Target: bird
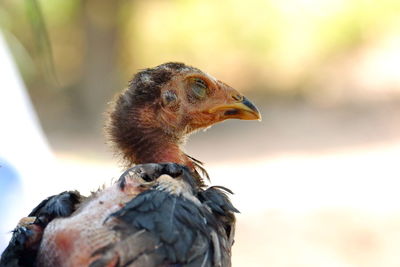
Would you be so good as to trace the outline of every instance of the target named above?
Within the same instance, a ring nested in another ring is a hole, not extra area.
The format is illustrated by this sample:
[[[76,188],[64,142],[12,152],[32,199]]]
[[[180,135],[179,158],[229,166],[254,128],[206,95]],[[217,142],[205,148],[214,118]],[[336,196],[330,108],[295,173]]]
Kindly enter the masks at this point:
[[[105,129],[109,140],[123,160],[126,169],[117,181],[109,187],[95,192],[87,198],[76,191],[66,191],[43,200],[29,215],[21,220],[0,260],[0,266],[168,266],[231,266],[231,248],[234,242],[235,215],[238,211],[229,200],[230,189],[222,186],[206,186],[208,175],[201,162],[185,153],[183,147],[189,135],[199,130],[228,119],[261,120],[260,112],[249,100],[233,88],[203,71],[183,63],[169,62],[139,71],[129,83],[127,88],[115,97],[111,104]]]

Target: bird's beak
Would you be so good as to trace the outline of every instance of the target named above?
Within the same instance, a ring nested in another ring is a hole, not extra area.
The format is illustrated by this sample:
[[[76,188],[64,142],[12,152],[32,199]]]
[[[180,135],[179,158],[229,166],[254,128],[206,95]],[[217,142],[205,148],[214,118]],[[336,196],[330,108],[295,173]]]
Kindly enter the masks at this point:
[[[259,111],[256,106],[245,97],[236,94],[233,98],[235,102],[215,106],[209,110],[209,113],[221,113],[221,120],[230,119],[254,120],[261,120],[261,115]]]

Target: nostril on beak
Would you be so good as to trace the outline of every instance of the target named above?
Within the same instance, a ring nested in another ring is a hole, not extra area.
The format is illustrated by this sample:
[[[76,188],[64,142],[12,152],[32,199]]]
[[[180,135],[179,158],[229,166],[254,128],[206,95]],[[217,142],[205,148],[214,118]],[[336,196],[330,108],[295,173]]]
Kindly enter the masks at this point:
[[[243,96],[239,94],[235,94],[237,95],[232,95],[232,98],[237,101],[242,101],[243,100]]]

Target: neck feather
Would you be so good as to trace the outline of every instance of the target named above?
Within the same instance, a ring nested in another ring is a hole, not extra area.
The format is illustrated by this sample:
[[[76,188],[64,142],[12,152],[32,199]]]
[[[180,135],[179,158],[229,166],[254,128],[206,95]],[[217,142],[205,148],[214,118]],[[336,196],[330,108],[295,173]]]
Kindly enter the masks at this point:
[[[136,114],[128,120],[114,120],[114,123],[111,128],[111,138],[121,152],[129,167],[135,164],[171,162],[181,164],[193,168],[193,163],[180,148],[181,139],[166,132],[160,127],[147,123],[140,114]],[[120,123],[123,122],[130,122],[128,123]],[[154,121],[152,118],[150,121]]]
[[[130,157],[131,164],[158,163],[168,162],[172,162],[182,164],[187,164],[187,157],[180,148],[179,144],[170,138],[166,135],[159,129],[142,129],[142,133],[140,138],[136,139],[137,142],[130,144],[128,153]]]

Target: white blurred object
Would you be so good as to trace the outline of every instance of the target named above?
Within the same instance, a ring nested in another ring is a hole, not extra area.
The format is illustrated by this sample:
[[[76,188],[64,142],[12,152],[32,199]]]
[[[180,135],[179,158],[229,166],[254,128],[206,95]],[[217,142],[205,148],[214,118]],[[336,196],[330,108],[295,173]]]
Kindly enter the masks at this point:
[[[10,231],[13,229],[20,218],[27,215],[30,211],[44,196],[49,194],[49,189],[44,182],[50,177],[51,171],[54,167],[54,158],[47,143],[24,85],[21,78],[18,70],[12,59],[11,54],[0,31],[0,33],[0,117],[1,128],[0,133],[0,165],[9,166],[13,168],[22,184],[22,190],[7,193],[12,196],[13,202],[8,204],[10,209],[1,211],[2,215],[0,223],[0,253],[4,249],[10,238]],[[9,177],[0,177],[3,181],[14,179]],[[6,170],[1,175],[6,175]],[[42,190],[35,190],[40,187]]]

